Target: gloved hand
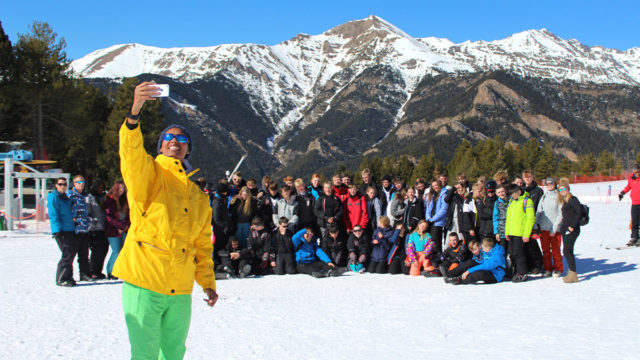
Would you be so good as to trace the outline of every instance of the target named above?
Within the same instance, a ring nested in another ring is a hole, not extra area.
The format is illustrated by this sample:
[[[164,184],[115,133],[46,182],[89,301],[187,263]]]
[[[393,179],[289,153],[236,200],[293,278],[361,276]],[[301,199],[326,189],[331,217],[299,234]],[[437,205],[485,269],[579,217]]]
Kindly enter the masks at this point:
[[[625,194],[624,192],[620,192],[618,196],[620,202],[621,200],[622,202],[622,198],[623,199]]]

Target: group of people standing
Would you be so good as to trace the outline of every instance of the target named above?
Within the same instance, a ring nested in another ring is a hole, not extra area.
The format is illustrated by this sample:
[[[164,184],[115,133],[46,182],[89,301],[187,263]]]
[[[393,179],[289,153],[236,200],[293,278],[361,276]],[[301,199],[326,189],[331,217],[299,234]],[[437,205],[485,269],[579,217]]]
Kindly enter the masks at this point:
[[[85,188],[86,180],[82,175],[76,175],[69,190],[69,185],[65,177],[57,178],[55,182],[55,191],[50,192],[47,199],[47,205],[52,233],[61,251],[62,255],[57,267],[56,284],[60,286],[70,287],[76,284],[73,274],[73,261],[77,257],[79,272],[78,280],[83,281],[91,281],[103,279],[117,279],[112,274],[112,269],[124,242],[130,224],[129,219],[129,212],[126,194],[126,187],[122,181],[116,181],[107,193],[105,190],[104,183],[96,182],[88,193]],[[111,254],[106,266],[107,275],[103,274],[104,265],[110,246]]]
[[[384,176],[379,187],[374,181],[370,169],[364,169],[361,174],[364,182],[360,185],[353,184],[349,176],[337,174],[329,181],[323,183],[319,174],[313,174],[308,185],[303,180],[286,177],[280,185],[265,175],[260,185],[254,179],[244,180],[240,173],[235,173],[230,183],[224,180],[204,190],[209,192],[213,212],[214,254],[217,278],[244,277],[251,275],[306,273],[317,277],[336,276],[345,271],[440,276],[453,283],[468,282],[465,271],[476,272],[475,267],[484,271],[469,278],[476,281],[497,282],[508,276],[513,282],[526,281],[531,274],[547,277],[559,277],[563,272],[563,254],[569,266],[569,273],[562,279],[566,282],[578,281],[573,247],[579,234],[583,212],[580,202],[571,193],[568,179],[544,179],[544,190],[538,185],[531,170],[526,170],[509,181],[506,171],[498,171],[490,181],[483,177],[471,185],[463,172],[457,175],[457,181],[450,187],[447,173],[440,174],[430,181],[418,178],[413,186],[407,186],[402,179]],[[500,276],[490,272],[499,268]]]

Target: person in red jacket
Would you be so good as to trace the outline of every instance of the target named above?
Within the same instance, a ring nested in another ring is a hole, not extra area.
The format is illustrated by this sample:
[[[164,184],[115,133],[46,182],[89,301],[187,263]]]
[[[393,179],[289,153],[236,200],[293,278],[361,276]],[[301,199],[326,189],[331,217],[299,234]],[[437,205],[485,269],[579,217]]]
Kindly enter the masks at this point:
[[[347,186],[343,183],[341,174],[335,174],[332,178],[333,192],[340,200],[344,202],[348,195],[348,190]]]
[[[639,239],[640,215],[640,163],[635,163],[633,170],[633,174],[629,177],[627,186],[619,193],[619,200],[621,201],[627,192],[631,191],[631,198],[632,202],[631,213],[631,238],[627,245],[628,246],[640,246]]]
[[[343,206],[344,210],[343,221],[347,233],[351,233],[355,225],[359,225],[363,228],[365,228],[369,220],[366,201],[366,198],[360,194],[355,184],[350,184],[348,190],[348,196],[343,201]]]

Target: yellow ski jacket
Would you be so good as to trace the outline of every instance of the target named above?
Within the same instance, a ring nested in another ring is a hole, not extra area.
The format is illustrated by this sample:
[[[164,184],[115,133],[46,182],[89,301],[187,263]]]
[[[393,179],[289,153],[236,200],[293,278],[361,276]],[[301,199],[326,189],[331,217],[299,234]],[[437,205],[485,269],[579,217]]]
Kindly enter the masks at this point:
[[[192,294],[194,279],[204,288],[216,289],[213,268],[211,234],[211,210],[207,197],[196,184],[189,180],[180,161],[160,154],[154,159],[144,150],[142,133],[139,126],[132,130],[126,127],[126,119],[119,131],[121,170],[127,190],[131,224],[123,247],[115,263],[113,275],[129,283],[161,294],[170,295]]]

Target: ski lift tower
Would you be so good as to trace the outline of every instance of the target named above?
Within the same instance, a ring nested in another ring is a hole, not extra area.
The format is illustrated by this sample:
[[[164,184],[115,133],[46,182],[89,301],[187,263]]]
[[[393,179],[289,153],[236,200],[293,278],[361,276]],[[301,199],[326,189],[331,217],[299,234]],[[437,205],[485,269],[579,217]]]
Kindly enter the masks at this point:
[[[40,209],[38,215],[38,220],[44,220],[44,211],[46,204],[46,197],[47,193],[46,182],[49,179],[56,179],[60,177],[66,177],[68,183],[71,175],[67,173],[53,173],[41,172],[12,157],[6,157],[4,160],[4,212],[6,217],[7,225],[6,230],[13,230],[13,219],[20,218],[23,206],[23,182],[27,179],[35,179],[36,209]],[[28,172],[14,172],[14,165],[20,165]],[[18,182],[17,191],[17,197],[14,196],[14,181],[16,178]]]

